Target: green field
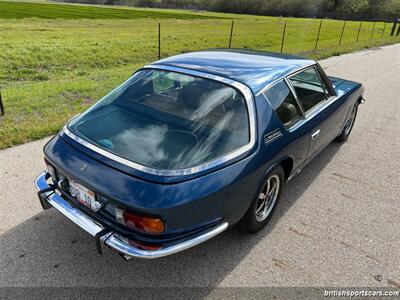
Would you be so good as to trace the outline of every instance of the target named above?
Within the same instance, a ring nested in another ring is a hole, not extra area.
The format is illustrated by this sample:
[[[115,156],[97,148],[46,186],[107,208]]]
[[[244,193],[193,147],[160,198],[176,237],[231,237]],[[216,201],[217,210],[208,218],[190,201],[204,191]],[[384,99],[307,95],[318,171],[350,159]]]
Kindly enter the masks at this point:
[[[391,24],[377,23],[363,23],[357,43],[359,22],[347,22],[341,47],[338,43],[344,21],[323,20],[318,49],[314,50],[320,21],[315,19],[298,19],[210,13],[196,13],[191,11],[118,8],[62,4],[0,2],[0,86],[5,109],[5,116],[0,117],[0,149],[56,133],[70,117],[81,111],[126,79],[139,67],[158,59],[158,23],[161,22],[161,53],[163,57],[187,51],[228,46],[231,20],[234,19],[232,47],[276,51],[280,51],[283,27],[286,20],[287,25],[283,52],[295,53],[318,59],[368,47],[399,42],[399,37],[389,37]]]
[[[14,2],[0,1],[0,18],[5,19],[43,18],[46,19],[137,19],[144,18],[159,19],[159,20],[171,18],[182,19],[208,19],[213,17],[208,15],[204,15],[171,10],[165,11],[146,9],[132,9],[108,7],[78,5],[31,2]]]

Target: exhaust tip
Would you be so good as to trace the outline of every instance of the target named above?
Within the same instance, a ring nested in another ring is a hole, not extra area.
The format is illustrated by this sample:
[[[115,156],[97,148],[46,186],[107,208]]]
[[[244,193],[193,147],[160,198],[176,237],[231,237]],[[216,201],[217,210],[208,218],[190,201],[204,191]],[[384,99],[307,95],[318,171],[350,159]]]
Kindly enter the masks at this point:
[[[126,261],[128,261],[133,257],[122,253],[121,253],[118,254]]]

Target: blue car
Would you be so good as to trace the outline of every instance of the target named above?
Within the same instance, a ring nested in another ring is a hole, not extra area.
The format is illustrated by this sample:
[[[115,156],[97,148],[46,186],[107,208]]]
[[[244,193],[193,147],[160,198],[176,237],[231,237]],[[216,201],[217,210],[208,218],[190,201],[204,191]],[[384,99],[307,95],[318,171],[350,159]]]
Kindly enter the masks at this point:
[[[236,223],[240,229],[251,233],[262,229],[269,221],[278,203],[283,186],[333,140],[346,141],[353,127],[359,103],[363,103],[363,88],[361,84],[343,79],[328,77],[316,61],[300,57],[266,52],[221,49],[183,54],[161,60],[140,69],[125,82],[83,113],[73,118],[44,148],[45,162],[48,168],[34,181],[44,210],[53,207],[94,237],[94,243],[101,254],[105,245],[116,250],[125,258],[156,258],[182,251],[212,238]]]

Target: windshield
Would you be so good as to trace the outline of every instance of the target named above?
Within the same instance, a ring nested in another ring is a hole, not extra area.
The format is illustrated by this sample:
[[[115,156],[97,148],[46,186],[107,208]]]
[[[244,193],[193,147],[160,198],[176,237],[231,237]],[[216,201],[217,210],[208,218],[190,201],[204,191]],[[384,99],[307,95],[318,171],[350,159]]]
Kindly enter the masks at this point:
[[[217,81],[164,70],[145,69],[139,71],[126,82],[101,100],[80,116],[70,122],[69,128],[72,132],[95,145],[126,159],[151,168],[173,170],[189,168],[197,166],[225,155],[249,143],[250,139],[247,107],[243,95],[233,87]]]

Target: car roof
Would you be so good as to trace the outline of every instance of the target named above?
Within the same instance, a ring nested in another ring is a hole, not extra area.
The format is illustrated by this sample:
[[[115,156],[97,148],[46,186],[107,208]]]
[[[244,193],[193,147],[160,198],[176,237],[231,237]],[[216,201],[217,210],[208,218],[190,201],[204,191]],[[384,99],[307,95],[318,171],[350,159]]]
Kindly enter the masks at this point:
[[[305,58],[291,55],[260,51],[235,49],[216,49],[211,50],[187,53],[169,57],[156,62],[152,65],[164,65],[177,67],[199,71],[228,78],[245,84],[252,89],[253,93],[256,94],[269,84],[299,69],[315,64],[315,61]]]

